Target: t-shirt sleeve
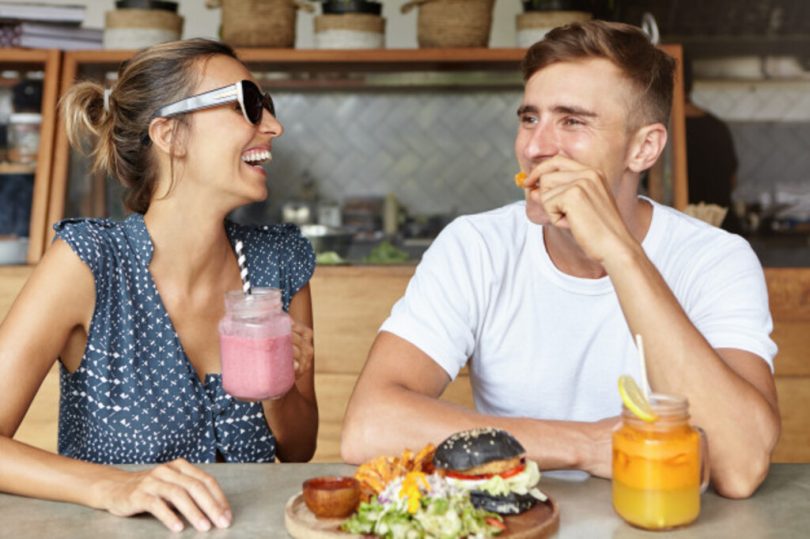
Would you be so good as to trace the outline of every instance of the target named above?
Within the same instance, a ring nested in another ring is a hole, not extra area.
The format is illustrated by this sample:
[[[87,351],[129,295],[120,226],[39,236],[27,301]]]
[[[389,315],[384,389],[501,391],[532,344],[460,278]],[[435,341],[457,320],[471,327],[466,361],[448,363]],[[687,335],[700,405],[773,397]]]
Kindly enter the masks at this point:
[[[381,326],[380,331],[387,331],[408,341],[428,355],[454,379],[473,353],[475,346],[477,329],[484,302],[485,286],[488,265],[483,254],[481,237],[471,225],[462,219],[458,219],[445,228],[425,253],[406,289],[405,295],[395,304],[390,315]]]
[[[103,233],[104,221],[96,219],[66,219],[54,224],[56,237],[66,242],[74,252],[90,269],[97,284],[107,270],[106,243]]]
[[[733,348],[748,351],[762,358],[773,371],[773,360],[778,348],[769,335],[774,327],[769,309],[767,288],[762,268],[755,254],[746,241],[736,236],[732,236],[722,248],[713,248],[712,254],[695,267],[694,271],[705,276],[692,295],[692,307],[688,309],[691,320],[713,348]]]

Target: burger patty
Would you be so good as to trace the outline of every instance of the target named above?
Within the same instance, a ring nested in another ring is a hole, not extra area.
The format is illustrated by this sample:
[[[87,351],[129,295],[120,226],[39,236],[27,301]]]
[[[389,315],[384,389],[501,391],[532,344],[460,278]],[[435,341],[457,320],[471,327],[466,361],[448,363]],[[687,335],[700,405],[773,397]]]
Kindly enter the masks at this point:
[[[519,455],[514,457],[502,460],[495,460],[464,470],[453,470],[456,472],[469,475],[497,474],[506,472],[519,466],[523,460],[523,456]]]

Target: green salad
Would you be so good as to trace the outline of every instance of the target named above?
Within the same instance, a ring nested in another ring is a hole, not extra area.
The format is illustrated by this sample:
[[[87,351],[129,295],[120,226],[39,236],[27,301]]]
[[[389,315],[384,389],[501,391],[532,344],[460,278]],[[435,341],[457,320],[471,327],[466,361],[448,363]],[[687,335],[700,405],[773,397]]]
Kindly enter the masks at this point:
[[[388,539],[454,539],[468,537],[493,537],[506,529],[501,516],[472,506],[468,492],[451,485],[438,475],[427,475],[417,472],[412,472],[391,482],[377,498],[361,504],[356,513],[341,525],[342,530],[354,534],[371,534]]]

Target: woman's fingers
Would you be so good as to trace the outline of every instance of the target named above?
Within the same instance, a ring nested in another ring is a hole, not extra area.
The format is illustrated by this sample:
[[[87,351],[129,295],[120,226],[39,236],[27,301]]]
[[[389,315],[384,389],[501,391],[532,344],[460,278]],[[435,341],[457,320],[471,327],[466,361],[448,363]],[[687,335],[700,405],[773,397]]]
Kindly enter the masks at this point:
[[[183,530],[184,526],[181,519],[177,515],[167,504],[164,500],[157,496],[152,495],[148,497],[143,509],[153,515],[169,529],[175,532],[179,532]]]
[[[184,459],[178,459],[169,463],[169,465],[184,474],[193,478],[203,485],[220,509],[220,515],[213,520],[219,527],[226,527],[230,524],[231,516],[231,509],[223,491],[217,481],[213,477]],[[224,516],[226,521],[224,525],[220,525],[220,520]]]
[[[225,514],[226,510],[210,490],[204,479],[197,479],[205,474],[184,460],[178,460],[156,468],[155,475],[161,482],[157,488],[157,494],[171,502],[178,511],[198,530],[203,531],[210,530],[212,521],[217,527],[227,527],[230,523]]]

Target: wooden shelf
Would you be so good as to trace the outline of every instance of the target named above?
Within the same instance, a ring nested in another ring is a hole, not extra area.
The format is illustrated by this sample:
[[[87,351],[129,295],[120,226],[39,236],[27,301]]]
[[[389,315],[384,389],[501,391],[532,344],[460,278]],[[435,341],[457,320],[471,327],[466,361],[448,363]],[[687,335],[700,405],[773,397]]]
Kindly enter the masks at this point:
[[[42,101],[41,105],[42,119],[40,127],[40,141],[34,179],[34,184],[29,232],[29,246],[27,260],[29,264],[37,263],[45,249],[45,243],[48,236],[47,227],[49,211],[49,198],[52,179],[53,151],[56,116],[54,112],[57,107],[61,53],[57,50],[0,48],[0,65],[4,69],[25,71],[40,70],[44,72]]]

